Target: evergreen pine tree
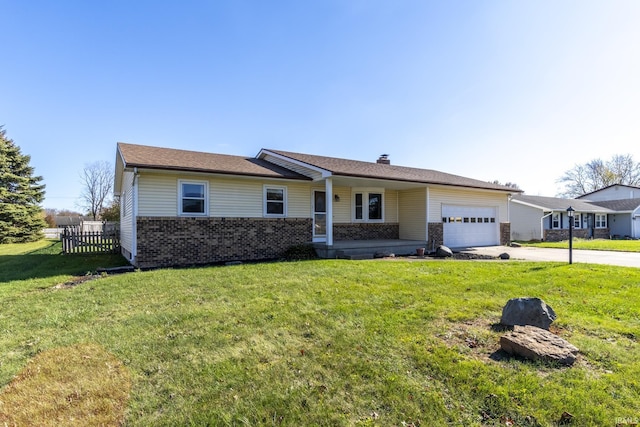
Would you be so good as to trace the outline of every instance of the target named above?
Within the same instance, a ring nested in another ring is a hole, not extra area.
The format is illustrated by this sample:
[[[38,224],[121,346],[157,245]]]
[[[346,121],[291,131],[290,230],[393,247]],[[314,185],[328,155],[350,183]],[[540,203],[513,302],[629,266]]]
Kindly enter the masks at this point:
[[[42,229],[46,227],[39,204],[44,200],[44,185],[39,182],[44,178],[34,175],[34,168],[29,166],[30,156],[21,154],[20,148],[11,140],[7,138],[5,130],[0,126],[0,243],[13,243],[35,241],[43,238]]]

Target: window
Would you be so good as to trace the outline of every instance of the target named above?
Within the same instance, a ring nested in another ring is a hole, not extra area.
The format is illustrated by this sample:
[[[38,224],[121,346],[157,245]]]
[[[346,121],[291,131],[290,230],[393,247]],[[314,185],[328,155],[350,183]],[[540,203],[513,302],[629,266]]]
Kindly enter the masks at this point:
[[[358,192],[354,194],[354,219],[360,221],[381,221],[384,219],[383,212],[383,193],[379,192]]]
[[[595,217],[595,227],[598,228],[606,228],[607,226],[607,215],[605,214],[596,214]]]
[[[553,213],[552,216],[552,229],[559,229],[560,227],[560,214],[558,213]]]
[[[287,209],[286,198],[286,187],[280,187],[264,186],[264,216],[282,217],[286,216]]]
[[[187,181],[179,180],[179,215],[186,216],[204,216],[208,214],[208,183],[203,181]]]
[[[576,229],[582,228],[581,225],[581,214],[579,213],[575,213],[573,218],[574,222],[574,228],[578,228]]]

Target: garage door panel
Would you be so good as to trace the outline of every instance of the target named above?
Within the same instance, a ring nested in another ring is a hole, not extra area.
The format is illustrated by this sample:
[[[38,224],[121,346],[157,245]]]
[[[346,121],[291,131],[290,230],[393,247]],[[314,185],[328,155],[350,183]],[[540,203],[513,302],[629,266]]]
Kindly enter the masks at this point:
[[[442,210],[443,221],[444,245],[451,247],[486,246],[493,245],[497,245],[499,241],[498,232],[499,228],[496,216],[497,209],[494,207],[483,207],[443,205]]]

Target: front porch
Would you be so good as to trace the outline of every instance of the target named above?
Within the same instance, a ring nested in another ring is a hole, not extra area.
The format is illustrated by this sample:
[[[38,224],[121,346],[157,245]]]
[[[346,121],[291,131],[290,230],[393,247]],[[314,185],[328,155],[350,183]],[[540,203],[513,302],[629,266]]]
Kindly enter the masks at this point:
[[[380,239],[376,240],[356,240],[334,241],[332,245],[328,245],[324,242],[318,243],[313,243],[313,247],[320,258],[335,259],[335,258],[346,259],[372,259],[378,253],[401,255],[416,255],[416,249],[426,247],[426,242],[419,240],[397,239]]]

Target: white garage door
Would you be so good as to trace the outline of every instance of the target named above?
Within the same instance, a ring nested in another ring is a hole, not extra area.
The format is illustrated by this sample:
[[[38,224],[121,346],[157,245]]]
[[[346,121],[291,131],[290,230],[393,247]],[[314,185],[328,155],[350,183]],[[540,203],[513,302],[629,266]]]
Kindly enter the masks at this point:
[[[455,248],[462,247],[499,245],[499,225],[496,216],[496,207],[472,207],[466,206],[442,205],[443,227],[443,238],[445,246]]]

